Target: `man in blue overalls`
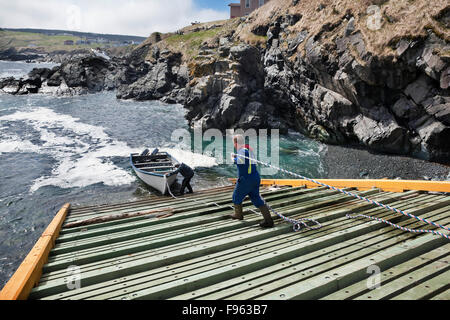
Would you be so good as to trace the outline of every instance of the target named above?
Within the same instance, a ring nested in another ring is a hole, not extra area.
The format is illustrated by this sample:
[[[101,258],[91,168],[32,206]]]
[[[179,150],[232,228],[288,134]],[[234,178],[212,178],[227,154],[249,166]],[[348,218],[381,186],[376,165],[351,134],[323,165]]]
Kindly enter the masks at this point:
[[[234,162],[238,168],[238,178],[233,195],[233,201],[235,209],[235,213],[230,216],[234,219],[243,220],[243,209],[242,202],[247,195],[249,196],[254,206],[258,208],[265,219],[259,224],[263,228],[273,227],[273,221],[268,208],[264,201],[261,197],[259,192],[260,182],[260,176],[256,168],[256,163],[252,163],[249,159],[237,156],[239,155],[255,159],[252,151],[249,146],[244,144],[244,139],[242,135],[237,135],[233,137],[234,146],[237,151],[237,155],[234,156]]]

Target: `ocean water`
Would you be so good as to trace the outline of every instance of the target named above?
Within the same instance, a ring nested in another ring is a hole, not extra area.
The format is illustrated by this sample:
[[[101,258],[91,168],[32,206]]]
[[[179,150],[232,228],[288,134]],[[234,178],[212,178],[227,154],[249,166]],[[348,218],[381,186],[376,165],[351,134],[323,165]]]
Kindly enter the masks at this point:
[[[220,160],[210,155],[192,152],[179,142],[171,142],[171,136],[175,129],[189,129],[185,116],[185,111],[181,105],[170,105],[155,101],[140,102],[116,100],[114,91],[74,97],[56,97],[44,95],[13,96],[0,94],[0,288],[9,279],[61,206],[67,202],[77,206],[131,201],[152,195],[154,191],[141,182],[132,171],[129,162],[129,154],[156,147],[169,152],[177,159],[195,168],[196,174],[191,182],[195,190],[230,184],[227,179],[236,176],[236,168],[229,164],[221,164]],[[279,166],[310,177],[320,178],[326,175],[321,159],[326,149],[324,145],[295,133],[280,137]],[[0,62],[0,74],[12,74],[19,77],[31,70],[32,64]],[[290,178],[279,173],[269,178]]]

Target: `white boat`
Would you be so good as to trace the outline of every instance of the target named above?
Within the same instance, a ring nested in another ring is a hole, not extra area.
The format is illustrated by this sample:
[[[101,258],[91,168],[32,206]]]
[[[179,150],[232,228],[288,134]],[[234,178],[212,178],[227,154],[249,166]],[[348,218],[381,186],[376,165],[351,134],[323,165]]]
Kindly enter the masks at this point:
[[[171,186],[176,180],[177,175],[175,165],[179,163],[176,159],[166,152],[159,152],[157,148],[149,155],[148,150],[147,148],[143,153],[139,154],[136,153],[130,154],[130,162],[133,169],[137,176],[146,184],[164,194],[167,192],[167,186]]]

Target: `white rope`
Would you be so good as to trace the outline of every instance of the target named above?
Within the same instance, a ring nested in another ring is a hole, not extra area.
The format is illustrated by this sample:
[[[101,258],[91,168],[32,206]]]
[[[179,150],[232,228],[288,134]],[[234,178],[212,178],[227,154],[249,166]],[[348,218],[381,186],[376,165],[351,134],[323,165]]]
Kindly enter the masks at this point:
[[[354,193],[348,192],[339,188],[333,187],[313,179],[308,178],[298,174],[277,167],[263,162],[255,159],[252,159],[243,155],[236,154],[232,153],[232,156],[237,156],[242,157],[269,167],[276,169],[280,171],[299,178],[310,181],[314,183],[345,194],[370,203],[415,219],[436,227],[441,228],[446,230],[450,230],[450,228],[436,223],[432,221],[411,214],[398,209],[358,195]],[[348,214],[346,216],[349,218],[355,218],[362,217],[370,219],[379,221],[390,225],[394,227],[405,231],[417,233],[431,233],[445,238],[450,240],[450,236],[446,234],[432,230],[422,229],[411,229],[400,226],[379,218],[369,216],[361,215],[352,216]]]
[[[169,184],[168,184],[166,180],[166,184],[168,191],[172,198],[179,200],[192,201],[197,202],[208,205],[214,205],[221,208],[229,207],[230,208],[234,211],[235,208],[234,207],[230,205],[226,205],[225,207],[215,202],[206,202],[193,198],[179,198],[177,197],[171,192]],[[254,213],[259,213],[251,209],[247,209],[250,211]]]

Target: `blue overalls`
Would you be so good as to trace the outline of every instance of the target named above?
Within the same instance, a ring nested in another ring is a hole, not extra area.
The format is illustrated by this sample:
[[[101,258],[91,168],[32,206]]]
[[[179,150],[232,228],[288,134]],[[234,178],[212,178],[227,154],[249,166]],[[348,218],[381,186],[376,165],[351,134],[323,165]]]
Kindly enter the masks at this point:
[[[251,160],[242,157],[236,156],[233,162],[237,165],[238,171],[238,175],[239,177],[236,184],[233,195],[233,203],[237,205],[241,204],[247,195],[249,196],[254,206],[258,208],[266,204],[261,197],[259,191],[260,183],[261,179],[256,167],[256,163],[251,163]],[[243,156],[255,159],[247,147],[243,147],[237,151],[237,155],[245,155]]]

